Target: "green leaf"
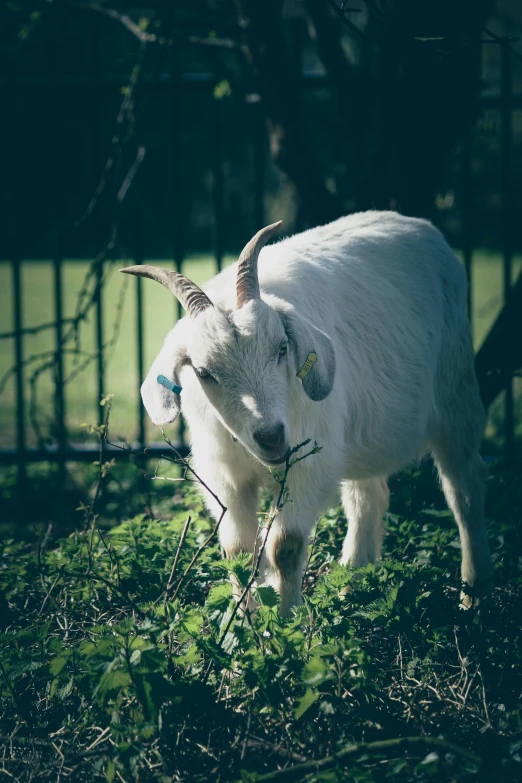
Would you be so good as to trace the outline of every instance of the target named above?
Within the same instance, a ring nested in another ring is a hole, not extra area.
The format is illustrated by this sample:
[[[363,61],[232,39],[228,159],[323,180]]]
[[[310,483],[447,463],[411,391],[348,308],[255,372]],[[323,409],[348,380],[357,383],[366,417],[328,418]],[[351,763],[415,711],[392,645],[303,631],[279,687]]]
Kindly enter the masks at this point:
[[[228,97],[232,94],[232,90],[230,84],[227,80],[222,80],[216,84],[213,91],[213,95],[216,100],[221,100]]]
[[[64,700],[71,693],[73,686],[73,681],[72,676],[64,686],[57,691],[57,695],[59,699]]]
[[[299,719],[310,707],[319,697],[319,693],[314,691],[308,688],[304,695],[299,701],[294,713],[295,718]]]
[[[249,553],[240,553],[232,559],[223,560],[220,566],[229,572],[234,574],[241,587],[245,587],[248,583],[251,577],[252,571],[251,560],[253,556]]]
[[[275,589],[271,586],[260,586],[255,589],[254,594],[257,601],[263,606],[274,607],[279,605],[279,595]]]
[[[141,685],[140,691],[144,694],[149,713],[152,719],[156,721],[159,710],[164,702],[175,695],[175,687],[159,673],[148,673],[138,678],[138,681]]]
[[[207,606],[212,609],[219,609],[223,611],[227,608],[232,596],[232,585],[228,582],[213,586],[208,595],[206,602]]]
[[[106,779],[108,783],[112,783],[115,777],[115,765],[113,760],[111,759],[110,758],[107,764],[106,775]]]
[[[327,667],[321,657],[317,655],[311,657],[305,666],[303,676],[303,682],[308,686],[317,685],[324,681],[327,670]]]
[[[110,671],[106,672],[101,676],[100,681],[94,692],[95,695],[100,694],[100,695],[112,690],[118,690],[127,687],[131,684],[131,679],[129,673],[121,669],[113,669]]]
[[[181,625],[185,632],[190,636],[199,636],[203,620],[201,613],[197,610],[188,610],[183,616],[181,620]]]
[[[66,664],[68,658],[64,656],[59,657],[54,659],[49,663],[49,667],[51,674],[55,677],[60,673]]]
[[[58,689],[59,683],[59,678],[54,678],[51,683],[50,694],[50,699],[52,699],[56,693]]]

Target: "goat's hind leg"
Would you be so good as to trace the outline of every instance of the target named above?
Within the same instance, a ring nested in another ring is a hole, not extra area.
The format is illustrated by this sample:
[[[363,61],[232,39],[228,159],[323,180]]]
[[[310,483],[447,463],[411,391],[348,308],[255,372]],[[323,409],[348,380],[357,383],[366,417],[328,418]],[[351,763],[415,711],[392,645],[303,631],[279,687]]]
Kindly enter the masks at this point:
[[[451,432],[446,429],[434,440],[432,450],[446,500],[455,517],[459,530],[462,553],[462,563],[461,572],[462,580],[473,590],[461,596],[462,603],[469,608],[473,602],[472,594],[476,595],[487,591],[491,586],[493,568],[484,519],[484,504],[486,469],[480,457],[476,443],[476,437],[470,440],[469,436],[474,430],[464,420],[461,426]]]
[[[348,521],[348,531],[343,546],[342,556],[340,560],[341,564],[357,567],[373,562],[380,556],[383,534],[383,517],[389,506],[389,490],[385,478],[373,478],[364,480],[352,481],[343,481],[341,486],[342,502]]]

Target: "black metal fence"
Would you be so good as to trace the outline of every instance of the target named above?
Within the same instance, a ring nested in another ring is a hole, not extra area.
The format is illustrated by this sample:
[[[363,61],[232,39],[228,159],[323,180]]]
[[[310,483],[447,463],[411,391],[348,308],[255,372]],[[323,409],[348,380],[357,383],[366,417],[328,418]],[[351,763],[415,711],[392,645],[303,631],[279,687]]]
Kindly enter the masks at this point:
[[[63,259],[72,257],[70,249],[65,247],[63,226],[71,219],[64,188],[67,178],[64,150],[52,132],[64,116],[64,102],[90,107],[84,115],[89,126],[81,131],[88,141],[91,178],[86,177],[84,193],[94,191],[101,161],[120,155],[118,144],[104,151],[101,136],[100,96],[107,95],[116,106],[122,84],[105,84],[100,77],[99,51],[92,40],[89,80],[80,84],[66,79],[51,55],[47,77],[38,85],[17,80],[3,83],[5,103],[16,114],[16,106],[38,105],[47,116],[47,162],[36,167],[48,190],[48,229],[30,238],[23,197],[31,183],[27,180],[20,184],[17,171],[20,157],[29,154],[15,122],[8,152],[13,155],[10,191],[6,197],[9,248],[1,254],[11,269],[12,290],[3,294],[12,298],[12,329],[0,336],[12,342],[15,392],[16,443],[0,449],[0,465],[17,464],[22,484],[28,462],[51,461],[63,468],[67,461],[93,460],[98,452],[95,443],[72,444],[69,434],[65,389],[64,348],[67,332],[75,327],[74,319],[64,313]],[[185,132],[191,96],[203,95],[201,123],[208,143],[204,153],[211,162],[212,179],[209,191],[208,213],[212,215],[212,253],[216,272],[222,268],[225,251],[236,245],[236,237],[231,238],[225,210],[225,102],[214,98],[216,77],[203,74],[180,74],[153,81],[141,80],[133,88],[140,97],[152,95],[163,104],[162,116],[169,126],[166,174],[172,222],[169,253],[173,268],[183,272],[187,253],[187,227],[190,221],[186,200],[191,194],[184,160]],[[85,251],[73,250],[78,256],[100,253],[91,270],[95,280],[90,311],[95,325],[95,350],[91,358],[96,364],[98,401],[106,392],[106,326],[103,306],[105,271],[118,247],[119,238],[124,233],[128,263],[140,264],[152,256],[144,238],[146,189],[136,174],[144,152],[138,148],[126,162],[120,160],[124,174],[114,198],[120,223],[104,224],[94,216],[89,225],[94,237],[85,238]],[[513,97],[511,81],[512,62],[508,48],[502,48],[500,90],[496,95],[482,95],[482,107],[499,109],[501,122],[503,245],[503,302],[512,283],[515,227],[513,204],[513,152],[512,113],[522,106],[521,97]],[[26,338],[41,329],[54,333],[54,347],[47,360],[54,379],[54,410],[51,440],[29,447],[27,438],[28,372]],[[243,228],[243,236],[265,224],[267,178],[272,177],[271,190],[277,189],[276,175],[269,165],[261,105],[255,96],[241,108],[241,135],[249,150],[248,193],[251,224]],[[22,264],[37,258],[52,256],[54,317],[49,324],[27,327],[23,304]],[[461,241],[460,245],[470,284],[473,278],[474,230],[473,136],[470,132],[462,141],[460,164]],[[142,379],[146,372],[144,349],[144,305],[142,279],[133,280],[136,311],[134,347],[138,378]],[[504,409],[504,453],[507,463],[515,460],[515,402],[512,382],[506,390]],[[136,387],[133,391],[136,398],[137,448],[142,448],[147,440],[143,407]],[[303,74],[303,89],[330,90],[327,76]],[[180,452],[187,453],[182,422],[178,433]],[[148,454],[155,456],[163,450],[161,444],[151,444]],[[469,308],[472,313],[472,288],[469,284]]]

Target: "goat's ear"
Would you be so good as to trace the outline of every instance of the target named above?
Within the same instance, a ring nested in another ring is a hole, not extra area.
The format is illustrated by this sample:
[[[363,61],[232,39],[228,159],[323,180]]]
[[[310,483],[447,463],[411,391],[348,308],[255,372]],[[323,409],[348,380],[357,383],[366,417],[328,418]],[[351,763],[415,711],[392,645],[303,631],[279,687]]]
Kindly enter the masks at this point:
[[[160,426],[173,422],[179,414],[180,408],[180,396],[165,387],[158,382],[158,376],[164,376],[179,387],[178,374],[182,359],[185,354],[184,349],[179,346],[179,340],[172,330],[167,337],[163,347],[154,361],[150,370],[141,387],[141,394],[144,405],[153,423]]]
[[[330,394],[334,382],[336,362],[334,348],[329,337],[305,318],[297,314],[293,309],[281,313],[286,333],[293,349],[295,360],[296,376],[300,373],[309,359],[309,354],[315,354],[316,358],[302,380],[303,387],[309,398],[315,401],[323,400]]]

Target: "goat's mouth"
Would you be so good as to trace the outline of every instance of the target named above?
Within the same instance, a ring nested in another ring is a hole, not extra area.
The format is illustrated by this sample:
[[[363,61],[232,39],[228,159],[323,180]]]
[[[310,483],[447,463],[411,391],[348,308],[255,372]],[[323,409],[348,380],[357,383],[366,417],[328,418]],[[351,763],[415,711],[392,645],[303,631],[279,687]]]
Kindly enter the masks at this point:
[[[270,467],[277,466],[285,463],[287,457],[288,449],[282,455],[276,458],[269,458],[263,455],[257,455],[261,462],[266,465]]]

